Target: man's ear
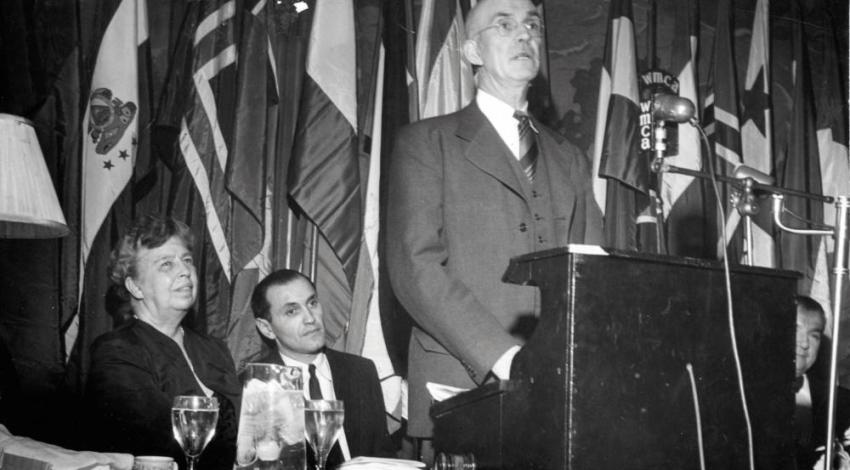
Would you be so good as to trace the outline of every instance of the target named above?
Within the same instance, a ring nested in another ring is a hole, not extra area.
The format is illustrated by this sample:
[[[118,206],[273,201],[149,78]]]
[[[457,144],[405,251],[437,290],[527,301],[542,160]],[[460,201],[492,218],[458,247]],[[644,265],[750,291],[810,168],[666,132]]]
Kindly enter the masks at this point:
[[[462,46],[462,52],[465,59],[471,64],[475,66],[479,66],[484,65],[480,55],[479,45],[477,41],[472,39],[466,39]]]
[[[140,300],[143,298],[143,294],[139,286],[135,282],[131,276],[126,276],[124,283],[125,287],[129,292],[134,299]]]
[[[276,340],[276,337],[268,320],[261,318],[255,318],[255,324],[261,335],[271,340]]]

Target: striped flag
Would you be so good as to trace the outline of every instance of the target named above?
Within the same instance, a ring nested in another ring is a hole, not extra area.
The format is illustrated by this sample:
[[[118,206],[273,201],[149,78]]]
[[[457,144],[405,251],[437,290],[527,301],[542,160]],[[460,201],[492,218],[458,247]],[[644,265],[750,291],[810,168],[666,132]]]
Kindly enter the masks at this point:
[[[235,0],[212,0],[187,3],[165,96],[159,110],[158,125],[169,129],[178,149],[169,164],[175,168],[175,181],[170,186],[168,213],[196,228],[195,258],[199,275],[199,299],[193,322],[194,328],[220,338],[226,337],[230,314],[233,280],[245,261],[234,258],[231,245],[233,202],[227,190],[227,172],[233,158],[238,158],[233,146],[234,123],[236,115],[237,40],[240,12]]]
[[[148,38],[146,2],[142,0],[121,0],[105,31],[98,52],[83,121],[82,175],[81,188],[80,266],[79,295],[82,300],[87,261],[96,237],[113,205],[128,184],[133,174],[139,133],[139,48]],[[76,341],[79,330],[79,316],[75,316],[65,333],[66,353],[70,353]]]
[[[233,200],[232,206],[230,243],[232,247],[234,273],[229,320],[226,329],[227,343],[239,367],[262,353],[262,340],[256,330],[250,307],[250,296],[256,283],[272,270],[272,244],[274,229],[272,208],[275,179],[274,169],[277,158],[278,131],[280,108],[280,88],[275,49],[282,46],[271,39],[279,20],[280,9],[265,0],[251,0],[240,4],[245,9],[236,11],[241,28],[237,39],[238,67],[236,85],[236,117],[233,134],[233,152],[226,171],[226,187]]]
[[[733,170],[742,163],[741,157],[742,149],[739,118],[739,104],[734,48],[730,0],[720,0],[718,5],[714,47],[709,79],[709,93],[705,101],[704,120],[704,127],[712,143],[716,157],[715,166],[719,174],[728,176],[732,174]],[[725,228],[731,229],[722,237],[718,237],[718,257],[722,258],[725,251],[722,243],[725,237],[729,249],[737,246],[737,250],[732,258],[738,260],[740,256],[740,245],[734,241],[740,238],[741,227],[740,216],[735,207],[728,203],[730,191],[727,185],[720,185],[720,191],[726,214]]]
[[[822,184],[813,95],[804,35],[802,14],[798,2],[794,1],[792,5],[792,15],[795,19],[792,25],[792,71],[793,85],[790,127],[785,139],[783,151],[777,156],[776,169],[780,187],[822,195]],[[822,263],[821,272],[826,273],[824,245],[821,237],[806,236],[780,231],[777,236],[779,243],[779,264],[781,268],[799,271],[804,275],[798,284],[799,292],[811,296],[818,258]],[[802,198],[786,196],[784,208],[799,217],[816,224],[823,224],[823,203]],[[825,287],[817,296],[828,301],[829,297],[828,282],[814,287]]]
[[[626,249],[637,249],[636,217],[647,205],[645,193],[649,183],[648,163],[640,156],[638,127],[640,110],[639,105],[638,83],[631,0],[613,0],[610,5],[608,29],[600,82],[593,156],[594,196],[605,217],[605,243],[609,246]]]
[[[767,174],[773,174],[772,123],[770,100],[769,0],[757,0],[744,87],[741,134],[743,151],[742,158],[744,164]],[[772,234],[771,210],[768,204],[763,204],[760,212],[753,220],[753,246],[752,261],[755,266],[775,267],[775,246]],[[727,226],[727,234],[731,230]]]
[[[464,60],[461,53],[462,45],[467,36],[464,27],[464,6],[468,11],[468,4],[462,4],[460,0],[423,0],[420,15],[416,44],[416,75],[418,79],[419,116],[415,116],[413,120],[447,114],[465,107],[474,98],[475,88],[471,66]]]
[[[335,260],[322,258],[324,251],[319,249],[320,263],[326,262],[329,285],[335,290],[341,289],[350,291],[354,284],[362,234],[362,210],[357,142],[356,51],[353,2],[349,0],[337,2],[333,5],[318,1],[313,12],[313,23],[310,35],[307,56],[307,71],[302,94],[301,109],[292,160],[289,169],[289,192],[299,207],[321,232],[320,243],[327,243],[345,272],[342,276],[333,275]]]

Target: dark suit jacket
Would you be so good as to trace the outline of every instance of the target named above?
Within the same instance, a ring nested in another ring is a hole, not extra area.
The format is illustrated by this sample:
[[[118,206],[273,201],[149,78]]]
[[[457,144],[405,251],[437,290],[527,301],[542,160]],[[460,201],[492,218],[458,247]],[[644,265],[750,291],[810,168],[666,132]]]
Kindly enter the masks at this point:
[[[824,445],[828,418],[828,381],[814,375],[808,375],[812,401],[812,420],[811,437],[809,443],[805,447],[797,446],[797,469],[802,470],[810,470],[823,452],[815,452],[814,449]],[[839,386],[836,392],[834,437],[841,440],[845,431],[850,427],[850,390]]]
[[[171,412],[173,398],[178,395],[203,395],[181,350],[174,341],[145,322],[132,319],[117,329],[98,337],[91,347],[91,365],[84,398],[91,437],[89,447],[94,450],[124,452],[136,455],[170,455],[183,465],[185,458],[172,433]],[[231,356],[225,345],[219,341],[184,329],[184,345],[199,379],[214,392],[220,403],[220,416],[215,436],[199,459],[200,468],[213,468],[232,469],[235,456],[235,445],[241,389]]]
[[[343,426],[352,458],[359,456],[373,456],[396,457],[387,430],[383,397],[376,369],[372,361],[362,357],[325,348],[325,352],[331,372],[336,399],[344,402],[345,414]],[[285,365],[278,351],[274,350],[257,362]],[[342,462],[341,455],[332,454],[328,458],[328,468],[332,468]]]
[[[539,293],[535,287],[503,283],[501,278],[513,256],[571,243],[600,243],[602,230],[601,214],[593,198],[589,160],[573,145],[535,120],[538,142],[537,179],[546,178],[551,189],[550,205],[555,238],[548,246],[541,247],[526,226],[533,222],[532,189],[517,170],[516,159],[475,103],[458,112],[414,123],[399,130],[390,168],[386,240],[389,273],[394,292],[416,323],[411,339],[409,363],[410,409],[409,433],[414,436],[430,436],[431,424],[428,415],[430,400],[424,384],[431,381],[469,389],[482,382],[498,358],[509,348],[523,341],[510,331],[519,329],[520,323],[539,314]]]

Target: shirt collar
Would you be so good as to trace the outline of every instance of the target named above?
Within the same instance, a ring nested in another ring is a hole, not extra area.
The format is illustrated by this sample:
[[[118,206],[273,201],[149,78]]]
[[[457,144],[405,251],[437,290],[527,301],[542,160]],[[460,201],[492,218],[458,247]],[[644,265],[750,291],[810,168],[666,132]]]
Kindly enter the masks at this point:
[[[333,382],[327,358],[324,352],[320,352],[312,362],[315,366],[317,371],[317,375],[322,379]],[[289,366],[297,367],[302,370],[302,375],[305,379],[305,386],[307,377],[309,364],[304,363],[289,356],[279,351],[279,353],[284,363]]]
[[[519,109],[515,110],[513,107],[485,91],[478,89],[476,95],[476,103],[485,115],[492,120],[501,120],[507,118],[513,119],[514,112],[518,110],[527,113],[528,104],[526,100]]]

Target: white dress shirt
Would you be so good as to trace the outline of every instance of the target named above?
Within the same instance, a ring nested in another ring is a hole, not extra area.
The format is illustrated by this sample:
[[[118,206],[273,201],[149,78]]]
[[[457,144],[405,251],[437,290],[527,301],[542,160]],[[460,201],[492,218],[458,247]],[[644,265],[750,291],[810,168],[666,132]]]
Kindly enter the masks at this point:
[[[518,127],[519,121],[513,117],[516,110],[514,108],[490,94],[478,88],[476,95],[476,103],[481,111],[492,125],[517,160],[523,157],[519,155],[520,145]],[[527,101],[517,110],[527,113]]]
[[[326,356],[323,352],[318,354],[312,363],[316,368],[316,373],[323,399],[335,401],[336,397],[333,385],[333,380],[329,364]],[[302,386],[305,399],[312,399],[309,395],[309,365],[288,356],[280,352],[280,355],[287,366],[298,367],[302,373]],[[351,455],[344,429],[341,427],[338,437],[338,442],[345,461],[351,460]]]

